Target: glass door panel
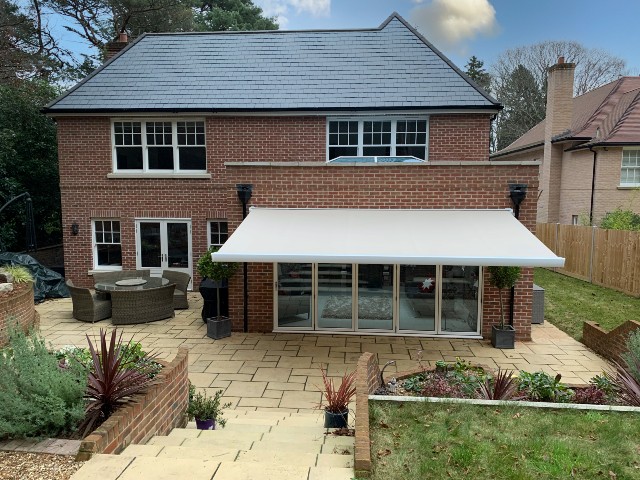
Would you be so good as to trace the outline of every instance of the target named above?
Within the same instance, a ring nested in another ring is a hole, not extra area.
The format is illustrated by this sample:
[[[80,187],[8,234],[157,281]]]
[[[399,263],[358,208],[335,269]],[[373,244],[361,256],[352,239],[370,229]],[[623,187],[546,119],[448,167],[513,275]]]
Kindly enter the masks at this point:
[[[435,332],[438,306],[437,297],[437,269],[435,265],[400,265],[398,282],[399,286],[399,330],[403,330],[427,332]]]
[[[443,266],[442,277],[442,306],[440,332],[460,334],[468,333],[472,334],[479,333],[479,327],[478,316],[479,310],[478,297],[479,267],[461,266]]]
[[[289,264],[283,263],[279,263],[276,268],[277,272],[277,298],[276,313],[277,327],[282,328],[312,328],[312,305],[313,297],[312,293],[313,287],[312,264],[299,264],[295,263]]]
[[[167,222],[167,231],[168,267],[174,269],[182,269],[189,268],[189,243],[188,224],[183,222],[179,223]]]
[[[393,330],[393,265],[370,265],[360,264],[358,267],[358,282],[357,329]]]
[[[162,254],[160,222],[140,222],[140,239],[140,266],[143,268],[161,268],[163,259]]]
[[[317,271],[317,310],[318,314],[316,327],[322,329],[330,328],[335,329],[353,329],[353,266],[349,264],[318,264]]]

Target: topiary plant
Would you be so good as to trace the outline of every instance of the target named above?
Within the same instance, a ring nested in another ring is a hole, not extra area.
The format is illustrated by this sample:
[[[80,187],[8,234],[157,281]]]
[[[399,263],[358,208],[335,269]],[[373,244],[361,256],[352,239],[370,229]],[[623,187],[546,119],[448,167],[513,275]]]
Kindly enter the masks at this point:
[[[502,292],[504,289],[513,287],[521,276],[521,268],[517,266],[489,266],[488,270],[490,274],[489,283],[499,290],[499,295],[501,316],[501,320],[499,326],[500,329],[504,329],[505,324],[504,315],[504,306]]]
[[[217,252],[220,247],[216,246],[211,246],[204,255],[201,256],[197,264],[197,270],[200,276],[204,278],[208,278],[217,282],[228,279],[237,271],[239,264],[235,263],[213,262],[211,254]]]

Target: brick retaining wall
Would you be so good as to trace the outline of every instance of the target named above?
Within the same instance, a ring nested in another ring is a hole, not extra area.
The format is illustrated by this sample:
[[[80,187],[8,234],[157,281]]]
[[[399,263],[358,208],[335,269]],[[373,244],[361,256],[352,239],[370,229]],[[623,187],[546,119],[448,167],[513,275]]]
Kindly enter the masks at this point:
[[[14,317],[22,329],[25,333],[34,327],[39,327],[39,316],[35,309],[34,300],[33,283],[30,282],[26,283],[14,284],[14,291],[0,295],[0,348],[8,343],[8,327],[7,322],[10,317]]]
[[[369,476],[371,469],[370,434],[369,431],[369,413],[368,396],[376,390],[380,385],[380,371],[376,353],[364,353],[360,358],[357,365],[356,376],[356,404],[355,427],[355,470],[356,476],[361,478]]]
[[[90,459],[96,453],[118,454],[130,444],[144,444],[155,435],[167,435],[173,428],[184,427],[186,423],[184,414],[188,403],[188,349],[180,348],[174,360],[164,367],[158,378],[158,383],[147,390],[145,394],[133,396],[131,403],[121,408],[92,433],[83,440],[76,459],[82,461]]]
[[[583,343],[596,352],[608,359],[625,365],[620,355],[627,352],[626,343],[628,336],[634,331],[640,329],[640,321],[629,320],[609,332],[607,332],[600,327],[598,323],[588,321],[583,324]]]

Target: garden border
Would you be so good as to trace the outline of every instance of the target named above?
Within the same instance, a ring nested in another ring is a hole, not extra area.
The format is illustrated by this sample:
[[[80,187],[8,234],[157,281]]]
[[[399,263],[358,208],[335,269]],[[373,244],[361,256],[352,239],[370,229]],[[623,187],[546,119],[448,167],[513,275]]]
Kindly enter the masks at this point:
[[[174,428],[183,427],[187,424],[185,413],[187,407],[189,387],[188,378],[188,348],[180,347],[176,356],[169,364],[162,362],[164,366],[157,378],[158,382],[152,386],[143,394],[133,396],[130,402],[119,409],[99,427],[82,441],[76,460],[80,461],[89,460],[93,455],[98,453],[115,454],[119,453],[132,443],[145,443],[155,435],[166,435]]]

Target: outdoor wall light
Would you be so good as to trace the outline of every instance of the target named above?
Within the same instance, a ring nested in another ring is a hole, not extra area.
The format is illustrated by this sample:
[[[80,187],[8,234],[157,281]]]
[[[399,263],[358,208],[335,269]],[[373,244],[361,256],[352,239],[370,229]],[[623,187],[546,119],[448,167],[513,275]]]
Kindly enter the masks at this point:
[[[77,222],[73,222],[71,225],[71,232],[74,236],[78,235],[79,231],[79,225]]]
[[[514,215],[517,220],[519,217],[519,208],[522,201],[526,198],[527,190],[527,184],[518,184],[514,183],[512,184],[508,184],[509,188],[509,195],[513,204],[514,208]]]

